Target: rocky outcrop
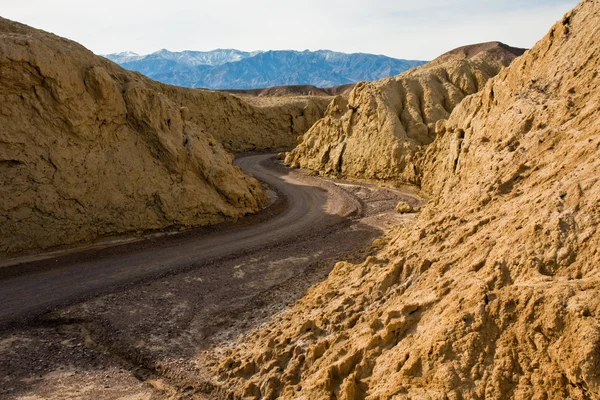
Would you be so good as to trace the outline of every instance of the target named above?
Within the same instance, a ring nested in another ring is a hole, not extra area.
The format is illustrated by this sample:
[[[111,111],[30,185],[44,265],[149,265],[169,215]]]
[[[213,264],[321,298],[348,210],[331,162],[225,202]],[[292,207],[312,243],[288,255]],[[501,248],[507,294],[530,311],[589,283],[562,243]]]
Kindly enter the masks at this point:
[[[321,173],[349,177],[389,180],[400,180],[406,183],[418,184],[420,175],[417,169],[417,159],[427,145],[435,139],[435,122],[447,118],[452,110],[466,96],[480,90],[490,78],[494,76],[524,51],[494,42],[464,47],[454,50],[423,66],[415,68],[396,77],[370,83],[362,82],[353,89],[348,98],[336,97],[327,110],[324,118],[318,121],[301,139],[297,147],[286,155],[285,161],[290,166],[310,169]]]
[[[159,84],[154,82],[158,91],[162,92],[177,105],[183,107],[187,118],[204,132],[208,132],[219,141],[227,150],[237,153],[241,152],[291,148],[297,143],[298,137],[305,133],[311,126],[323,116],[330,98],[306,96],[260,98],[249,96],[236,96],[224,93],[205,90],[184,88]]]
[[[360,265],[339,262],[326,280],[312,288],[292,309],[278,315],[269,325],[250,333],[252,339],[242,338],[216,368],[220,382],[245,398],[344,399],[588,399],[600,398],[600,269],[600,205],[600,121],[600,70],[600,2],[585,0],[558,22],[538,44],[454,110],[447,122],[439,123],[435,141],[429,146],[420,167],[423,172],[423,187],[432,198],[414,221],[391,232],[388,243]]]
[[[4,255],[42,250],[55,246],[86,242],[105,236],[169,228],[184,228],[230,220],[258,210],[265,200],[260,184],[232,165],[233,158],[210,133],[209,125],[200,126],[175,100],[178,90],[159,85],[137,74],[128,72],[71,41],[0,18],[0,253]],[[209,100],[191,96],[190,100],[202,100],[209,107]],[[202,108],[203,104],[194,104],[191,109]]]

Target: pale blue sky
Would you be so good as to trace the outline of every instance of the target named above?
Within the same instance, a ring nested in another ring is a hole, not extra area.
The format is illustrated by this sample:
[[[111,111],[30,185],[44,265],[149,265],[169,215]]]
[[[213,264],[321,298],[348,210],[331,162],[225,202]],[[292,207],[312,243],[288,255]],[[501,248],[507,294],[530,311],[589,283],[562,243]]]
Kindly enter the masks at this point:
[[[518,47],[530,47],[546,33],[554,22],[579,2],[572,0],[537,0],[529,1],[507,0],[484,1],[468,0],[418,0],[412,1],[390,0],[318,0],[288,1],[266,0],[253,1],[233,0],[194,1],[172,0],[107,0],[91,2],[70,0],[0,0],[0,12],[2,16],[75,40],[99,54],[103,54],[128,50],[143,54],[166,48],[173,51],[186,50],[209,50],[217,48],[236,48],[242,50],[292,49],[301,50],[331,49],[336,51],[377,53],[399,58],[418,59],[431,59],[450,49],[467,44],[496,40]]]

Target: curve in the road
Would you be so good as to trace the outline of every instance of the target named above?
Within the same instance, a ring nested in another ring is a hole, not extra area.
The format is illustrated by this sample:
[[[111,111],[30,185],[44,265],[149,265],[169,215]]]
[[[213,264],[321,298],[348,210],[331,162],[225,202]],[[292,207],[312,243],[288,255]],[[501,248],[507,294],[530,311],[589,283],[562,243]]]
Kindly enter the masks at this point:
[[[183,241],[173,242],[166,241],[156,247],[136,249],[125,253],[106,252],[106,256],[95,257],[84,262],[75,262],[71,259],[52,259],[47,268],[38,270],[34,273],[14,276],[0,280],[0,321],[4,322],[24,317],[30,317],[51,308],[104,293],[146,278],[203,264],[222,258],[257,250],[302,235],[306,235],[340,223],[356,210],[357,205],[348,195],[331,184],[326,191],[323,187],[308,185],[296,178],[285,169],[273,163],[274,154],[245,156],[237,160],[237,164],[248,173],[267,183],[287,198],[287,208],[275,217],[262,223],[196,237],[191,237]],[[25,268],[23,264],[7,268]]]

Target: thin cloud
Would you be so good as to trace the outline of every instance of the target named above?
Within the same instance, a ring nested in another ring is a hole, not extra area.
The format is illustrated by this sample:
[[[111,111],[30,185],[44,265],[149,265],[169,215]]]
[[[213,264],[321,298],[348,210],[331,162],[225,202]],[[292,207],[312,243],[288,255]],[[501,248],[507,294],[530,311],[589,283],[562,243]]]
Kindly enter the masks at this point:
[[[457,46],[484,41],[499,40],[514,46],[530,47],[547,32],[551,25],[576,4],[576,0],[535,0],[526,2],[514,0],[485,1],[465,0],[424,0],[416,1],[378,0],[367,2],[363,0],[306,0],[300,3],[293,3],[270,0],[252,1],[229,0],[192,2],[180,0],[164,1],[150,0],[86,2],[67,0],[48,2],[44,0],[14,1],[0,0],[3,16],[77,41],[99,54],[129,50],[141,53],[148,53],[164,48],[171,50],[210,50],[216,48],[235,48],[243,50],[288,49],[313,50],[326,48],[339,51],[377,53],[400,58],[430,59]]]

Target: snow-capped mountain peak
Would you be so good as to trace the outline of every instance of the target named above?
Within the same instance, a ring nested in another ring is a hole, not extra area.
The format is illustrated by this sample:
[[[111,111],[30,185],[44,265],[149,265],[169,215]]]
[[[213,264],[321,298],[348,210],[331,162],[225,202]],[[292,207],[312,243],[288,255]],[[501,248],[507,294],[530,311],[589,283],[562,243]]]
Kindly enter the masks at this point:
[[[307,84],[319,87],[327,87],[353,83],[363,80],[374,80],[398,74],[413,67],[425,63],[421,61],[396,59],[384,56],[363,53],[349,54],[327,50],[310,51],[282,50],[257,51],[249,52],[232,49],[218,49],[211,51],[197,51],[187,50],[176,53],[164,49],[142,56],[132,52],[125,52],[104,56],[126,68],[140,72],[156,80],[171,84],[189,87],[201,87],[213,89],[248,89],[274,86]]]

